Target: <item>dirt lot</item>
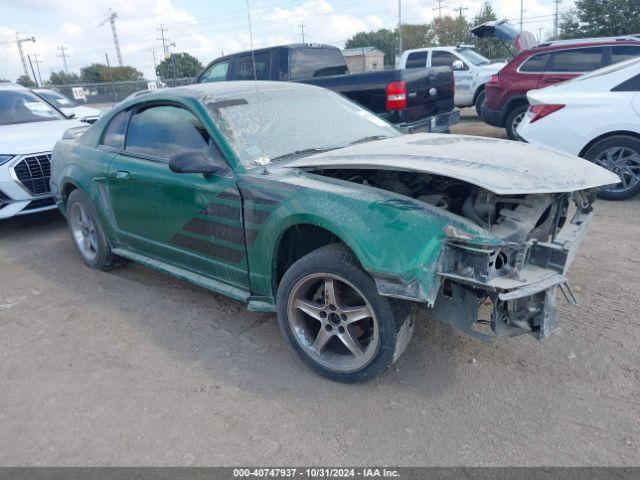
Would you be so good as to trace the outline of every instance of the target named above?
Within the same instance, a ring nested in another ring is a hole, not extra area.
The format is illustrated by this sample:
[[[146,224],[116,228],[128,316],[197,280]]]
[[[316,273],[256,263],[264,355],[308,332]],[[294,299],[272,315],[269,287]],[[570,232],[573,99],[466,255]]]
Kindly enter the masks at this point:
[[[408,351],[388,373],[365,385],[347,386],[326,381],[305,368],[281,338],[273,315],[249,313],[240,304],[131,263],[108,273],[92,271],[82,265],[63,220],[57,212],[0,222],[0,465],[161,465],[300,464],[359,465],[640,465],[640,315],[638,306],[639,278],[640,197],[624,203],[598,202],[596,218],[569,275],[582,304],[574,308],[560,300],[561,327],[543,343],[527,336],[504,340],[492,347],[467,338],[423,313]],[[467,116],[455,131],[488,135],[503,134]]]

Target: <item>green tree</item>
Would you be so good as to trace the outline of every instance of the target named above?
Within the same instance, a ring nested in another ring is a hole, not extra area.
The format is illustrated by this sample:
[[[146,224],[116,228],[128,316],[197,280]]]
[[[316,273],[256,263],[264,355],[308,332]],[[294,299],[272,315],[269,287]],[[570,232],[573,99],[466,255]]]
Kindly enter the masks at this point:
[[[173,53],[157,65],[156,69],[156,73],[160,79],[181,78],[188,78],[197,76],[203,68],[203,66],[199,60],[193,56],[185,52],[178,53]]]
[[[23,75],[18,78],[16,82],[21,85],[28,88],[34,88],[37,86],[36,85],[31,78],[27,75]]]
[[[396,32],[388,29],[380,29],[376,31],[366,32],[359,32],[345,42],[345,48],[360,48],[372,46],[376,48],[384,53],[384,65],[394,65],[395,61],[395,56],[397,52],[397,37]]]
[[[433,46],[435,41],[435,33],[430,24],[403,24],[402,28],[403,46],[403,50],[406,50]]]
[[[465,17],[461,16],[452,17],[447,15],[447,16],[435,18],[432,25],[436,40],[439,46],[455,46],[461,44],[466,44],[474,41],[474,39],[469,32],[470,26]]]
[[[640,32],[640,1],[636,0],[576,0],[574,9],[569,11],[562,17],[560,38],[568,38],[614,36],[632,34]]]
[[[490,59],[505,59],[514,55],[512,47],[501,40],[494,38],[475,38],[473,42],[476,47],[476,51],[482,55]],[[471,24],[471,28],[482,24],[489,21],[494,21],[498,19],[496,14],[490,2],[488,1],[483,4],[478,12],[473,18]]]
[[[64,71],[57,72],[51,72],[49,80],[49,83],[54,85],[75,84],[80,83],[80,78],[77,74],[73,73],[67,73]]]
[[[135,81],[144,79],[144,75],[134,67],[126,66],[111,67],[109,73],[109,66],[102,64],[94,63],[80,69],[80,80],[84,83],[98,83],[109,82],[112,76],[114,82],[125,81]]]

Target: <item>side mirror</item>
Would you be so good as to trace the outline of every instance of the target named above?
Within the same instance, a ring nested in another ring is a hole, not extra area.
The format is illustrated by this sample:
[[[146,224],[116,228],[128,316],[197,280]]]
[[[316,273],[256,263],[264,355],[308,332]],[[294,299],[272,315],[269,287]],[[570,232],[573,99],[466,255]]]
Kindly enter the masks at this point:
[[[464,63],[460,60],[454,60],[452,64],[452,70],[457,71],[464,70],[465,68],[465,67]]]
[[[215,165],[213,161],[202,152],[197,150],[196,150],[179,153],[169,160],[169,168],[172,172],[179,173],[188,173],[215,174],[221,170],[220,166]]]

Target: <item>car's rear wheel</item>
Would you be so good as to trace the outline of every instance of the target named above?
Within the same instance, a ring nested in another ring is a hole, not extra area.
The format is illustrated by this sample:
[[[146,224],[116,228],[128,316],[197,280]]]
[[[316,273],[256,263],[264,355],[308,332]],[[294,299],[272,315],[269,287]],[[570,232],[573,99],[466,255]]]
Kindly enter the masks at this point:
[[[521,105],[510,112],[507,118],[506,123],[506,128],[507,134],[509,139],[516,141],[522,141],[522,139],[517,133],[517,128],[523,120],[526,113],[528,109],[528,105]]]
[[[615,135],[598,141],[585,152],[584,157],[589,160],[615,173],[622,180],[617,184],[600,187],[598,195],[602,198],[610,200],[623,200],[628,199],[640,193],[640,139],[625,135]]]
[[[94,269],[106,270],[117,266],[122,263],[123,259],[113,254],[108,242],[103,228],[94,210],[85,194],[80,189],[75,189],[70,194],[67,201],[67,219],[73,240],[85,264]]]
[[[362,382],[372,379],[384,371],[399,357],[406,347],[413,332],[413,310],[411,304],[379,296],[373,280],[360,266],[355,257],[344,245],[336,244],[318,249],[300,259],[289,268],[283,277],[278,289],[277,302],[278,321],[284,335],[303,360],[316,372],[332,380],[348,383]]]
[[[475,107],[478,117],[482,117],[481,113],[483,102],[484,104],[485,98],[485,90],[481,90],[483,91],[479,92],[476,98],[475,103]]]

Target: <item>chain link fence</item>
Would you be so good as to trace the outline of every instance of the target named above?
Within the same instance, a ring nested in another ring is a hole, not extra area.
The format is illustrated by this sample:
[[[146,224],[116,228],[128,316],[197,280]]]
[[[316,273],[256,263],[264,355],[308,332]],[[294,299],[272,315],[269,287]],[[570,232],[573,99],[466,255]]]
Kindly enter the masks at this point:
[[[141,81],[123,81],[113,82],[66,84],[62,85],[49,85],[45,87],[54,90],[81,105],[99,105],[103,104],[112,105],[120,102],[129,96],[137,92],[193,84],[196,78],[178,78],[176,79],[165,79],[161,81],[139,80]]]

